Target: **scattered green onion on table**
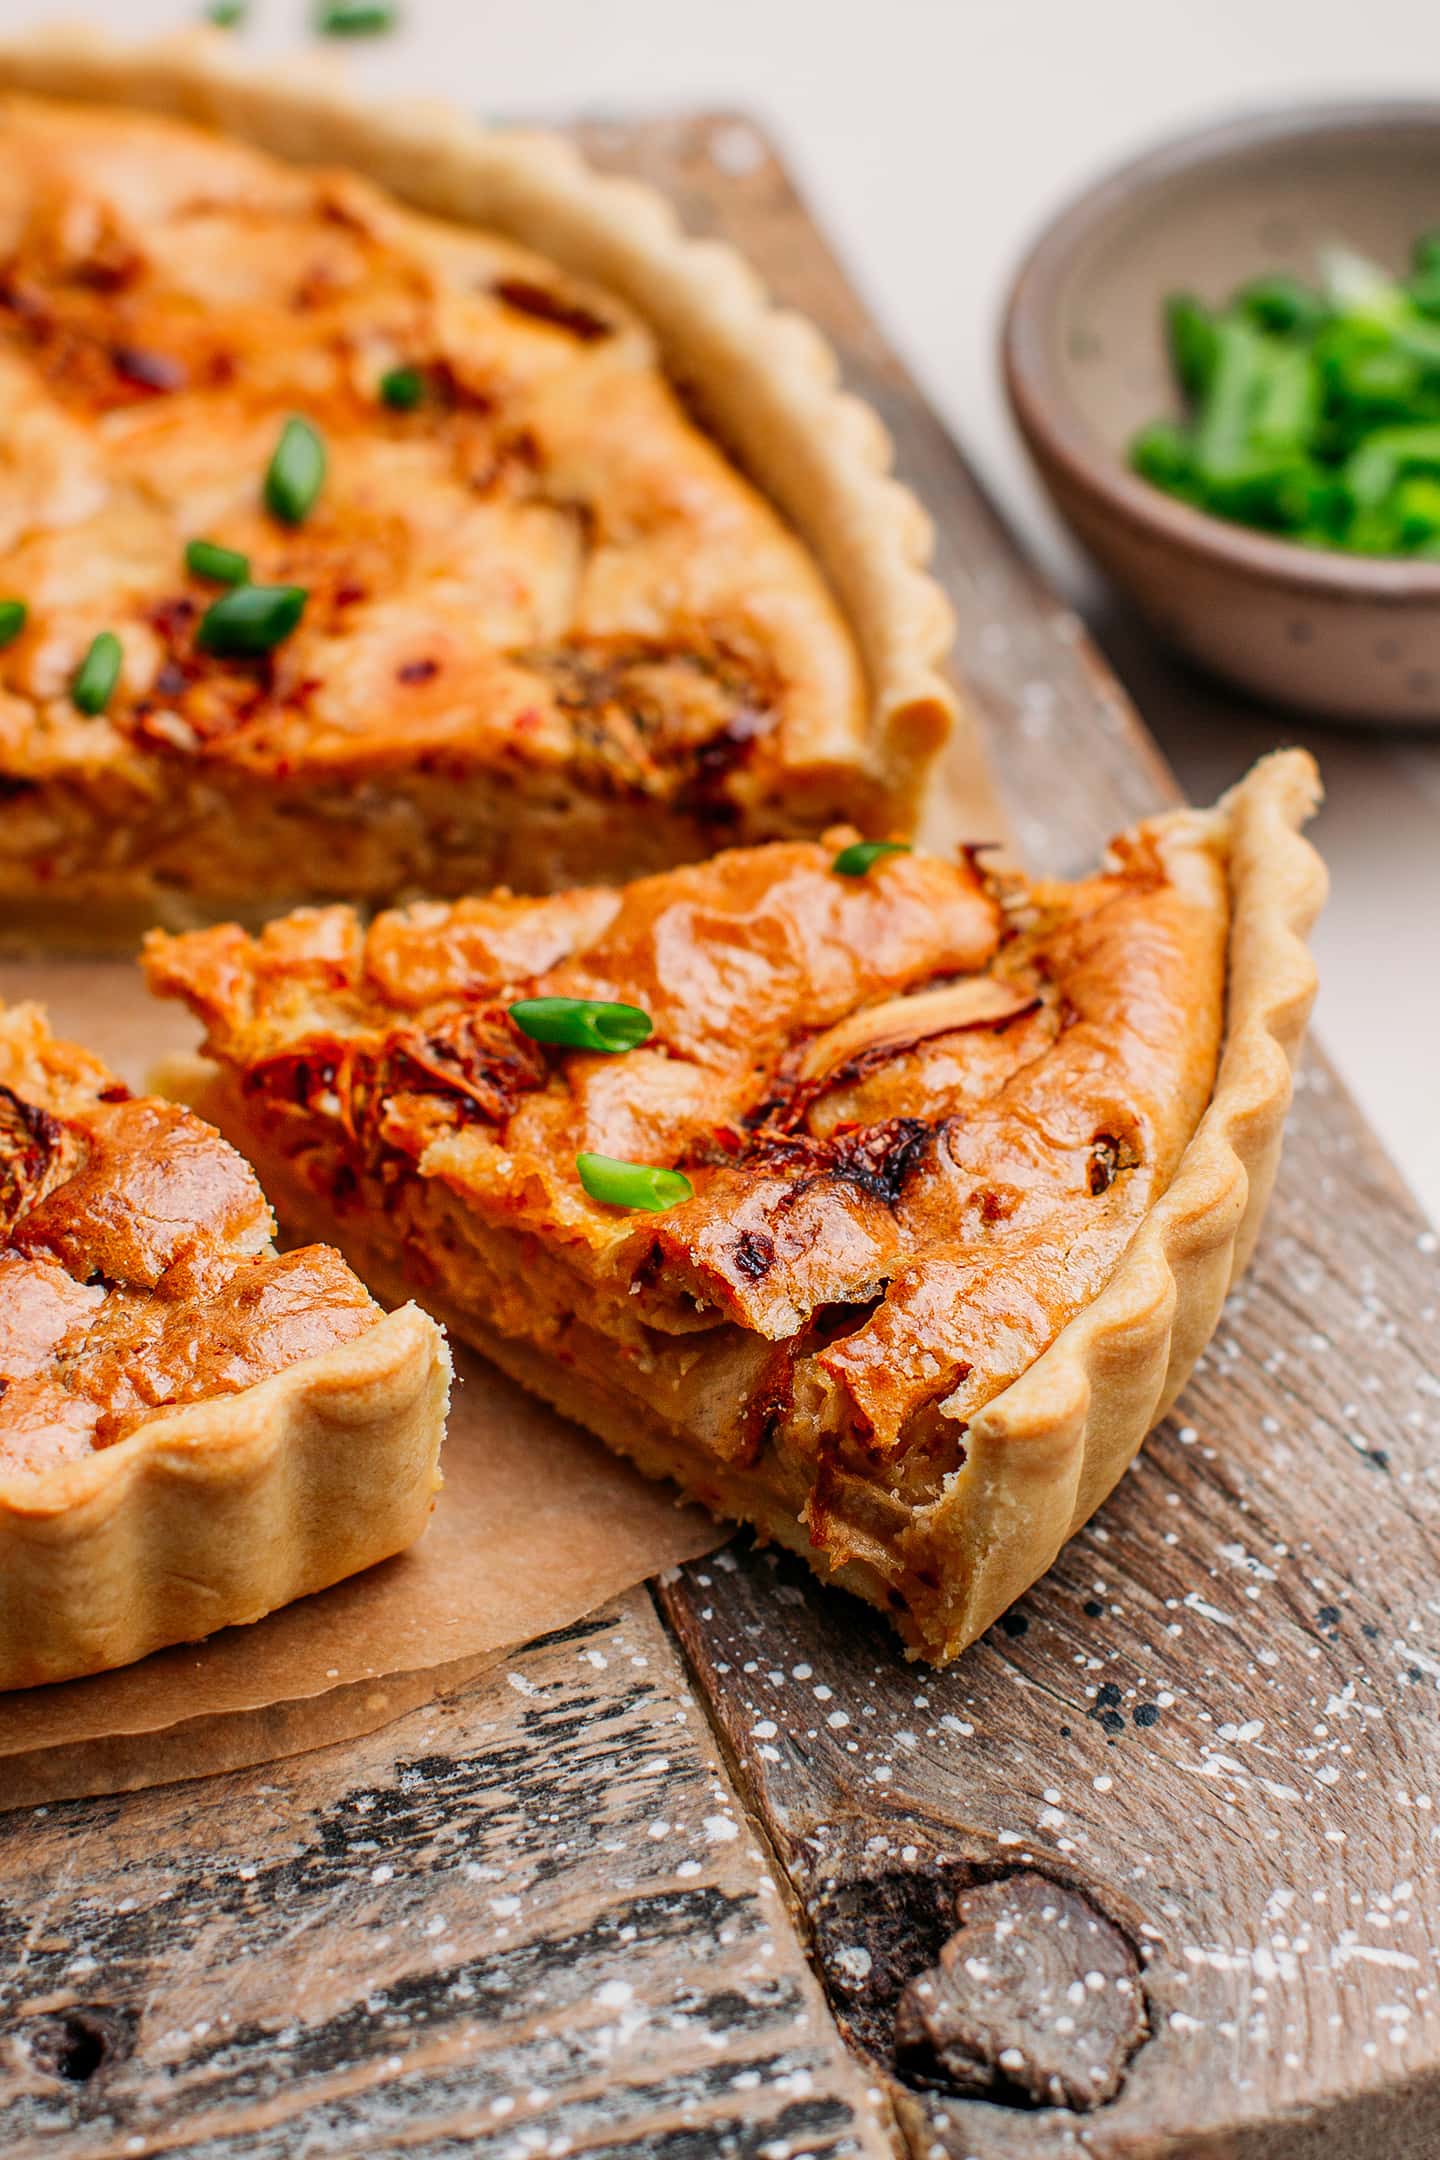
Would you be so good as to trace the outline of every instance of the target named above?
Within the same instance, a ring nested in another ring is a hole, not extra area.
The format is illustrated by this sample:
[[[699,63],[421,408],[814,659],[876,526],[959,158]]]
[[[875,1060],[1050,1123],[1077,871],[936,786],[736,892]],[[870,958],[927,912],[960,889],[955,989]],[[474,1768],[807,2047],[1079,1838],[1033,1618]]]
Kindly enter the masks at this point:
[[[1130,463],[1146,480],[1200,509],[1308,546],[1369,555],[1440,558],[1440,231],[1415,241],[1409,274],[1400,280],[1344,249],[1327,250],[1319,288],[1279,273],[1251,280],[1218,309],[1187,293],[1173,294],[1165,304],[1168,350],[1186,408],[1183,420],[1156,420],[1131,442]]]
[[[387,0],[372,5],[372,0],[318,0],[314,12],[314,27],[319,35],[332,37],[367,36],[384,34],[396,29],[399,18],[399,8]]]

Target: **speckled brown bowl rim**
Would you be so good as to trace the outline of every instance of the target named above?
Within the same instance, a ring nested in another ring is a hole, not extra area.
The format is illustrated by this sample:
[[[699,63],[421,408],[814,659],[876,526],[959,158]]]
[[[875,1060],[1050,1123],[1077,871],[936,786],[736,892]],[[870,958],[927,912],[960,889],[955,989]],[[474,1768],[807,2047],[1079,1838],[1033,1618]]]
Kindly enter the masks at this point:
[[[1115,516],[1174,547],[1296,592],[1384,604],[1422,600],[1440,603],[1440,562],[1365,557],[1308,549],[1220,519],[1186,504],[1143,481],[1097,439],[1051,364],[1049,332],[1061,283],[1076,248],[1126,200],[1185,173],[1222,164],[1236,154],[1273,142],[1368,132],[1389,126],[1430,127],[1440,136],[1440,101],[1387,99],[1264,110],[1185,132],[1113,169],[1082,192],[1044,228],[1023,259],[1009,291],[1001,329],[1002,366],[1008,399],[1021,431],[1063,467],[1074,484],[1103,499]]]

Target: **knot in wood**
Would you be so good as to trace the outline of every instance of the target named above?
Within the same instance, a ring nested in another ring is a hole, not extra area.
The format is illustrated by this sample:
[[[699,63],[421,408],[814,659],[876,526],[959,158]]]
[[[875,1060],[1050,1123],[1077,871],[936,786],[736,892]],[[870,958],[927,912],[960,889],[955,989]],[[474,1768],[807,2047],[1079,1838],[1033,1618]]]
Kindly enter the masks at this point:
[[[98,2004],[75,2004],[33,2018],[24,2029],[26,2044],[33,2065],[42,2075],[74,2084],[86,2084],[103,2071],[127,2059],[134,2049],[138,2015],[127,2009]]]
[[[1115,2097],[1127,2062],[1148,2030],[1138,1956],[1122,1932],[1082,1897],[1033,1872],[962,1889],[956,1900],[957,1930],[943,1943],[937,1964],[907,1983],[897,2008],[894,2036],[896,2064],[908,2076],[959,2095],[1019,2106],[1052,2106],[1084,2111]]]

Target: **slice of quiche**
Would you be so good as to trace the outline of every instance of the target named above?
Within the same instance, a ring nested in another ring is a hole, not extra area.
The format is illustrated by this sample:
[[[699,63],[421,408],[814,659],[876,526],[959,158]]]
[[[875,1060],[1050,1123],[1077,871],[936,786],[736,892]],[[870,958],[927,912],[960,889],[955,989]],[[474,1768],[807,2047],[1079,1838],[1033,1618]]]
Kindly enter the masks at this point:
[[[588,171],[558,142],[370,112],[277,76],[248,80],[218,41],[129,50],[72,41],[0,52],[0,179],[5,205],[0,301],[0,909],[90,903],[76,927],[91,939],[122,909],[179,915],[325,896],[358,900],[621,877],[705,854],[731,839],[820,830],[839,815],[878,831],[910,820],[952,701],[933,664],[946,639],[946,608],[922,569],[928,526],[890,477],[879,424],[836,390],[821,341],[772,309],[735,258],[685,241],[654,198]],[[308,170],[255,146],[276,142],[332,164]],[[744,472],[698,416],[704,410],[739,447]]]
[[[95,1057],[51,1035],[37,1006],[0,1008],[0,1690],[100,1671],[262,1614],[397,1552],[420,1535],[433,1504],[449,1383],[449,1356],[436,1324],[412,1306],[386,1317],[333,1248],[273,1251],[271,1213],[252,1171],[210,1125],[175,1103],[132,1096]]]
[[[1267,761],[1213,812],[1162,816],[1120,839],[1095,877],[1060,885],[990,871],[981,852],[946,861],[846,835],[742,850],[630,885],[527,900],[503,894],[382,914],[368,929],[346,908],[297,913],[252,938],[232,925],[148,945],[151,987],[186,999],[203,1020],[212,1065],[198,1100],[257,1163],[293,1227],[332,1235],[382,1296],[408,1287],[462,1337],[644,1467],[791,1545],[892,1614],[912,1649],[942,1661],[957,1652],[1032,1580],[1114,1483],[1208,1339],[1233,1270],[1249,1249],[1273,1171],[1313,975],[1299,939],[1318,906],[1323,876],[1296,829],[1315,801],[1314,767],[1297,752]]]

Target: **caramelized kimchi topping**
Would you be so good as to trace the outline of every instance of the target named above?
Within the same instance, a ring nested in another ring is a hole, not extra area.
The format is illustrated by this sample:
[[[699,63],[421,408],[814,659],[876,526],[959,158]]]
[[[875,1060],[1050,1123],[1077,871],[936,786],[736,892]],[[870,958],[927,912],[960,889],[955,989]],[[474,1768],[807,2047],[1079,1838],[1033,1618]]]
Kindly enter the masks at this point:
[[[0,1427],[0,1476],[44,1470],[115,1442],[166,1409],[233,1393],[369,1329],[379,1315],[339,1255],[318,1246],[277,1258],[270,1249],[271,1216],[252,1171],[209,1125],[187,1110],[154,1099],[133,1099],[85,1054],[49,1036],[35,1007],[0,1010]]]
[[[1105,874],[1068,888],[989,878],[972,850],[957,861],[894,853],[856,879],[832,871],[831,841],[737,850],[604,896],[581,891],[534,903],[495,897],[384,915],[366,932],[343,910],[296,916],[250,939],[232,928],[150,941],[151,985],[186,998],[206,1023],[209,1050],[236,1073],[245,1125],[335,1205],[410,1190],[407,1221],[424,1220],[413,1179],[466,1211],[474,1234],[527,1238],[575,1279],[569,1298],[623,1335],[643,1326],[649,1343],[731,1328],[789,1347],[767,1366],[765,1428],[802,1445],[883,1455],[929,1445],[939,1419],[953,1435],[1094,1297],[1171,1176],[1211,1094],[1220,1044],[1228,908],[1223,863],[1194,839],[1172,853],[1142,837]],[[509,1002],[538,997],[605,999],[640,1006],[655,1024],[645,1046],[615,1057],[534,1045],[506,1016]],[[575,1173],[579,1151],[683,1170],[694,1193],[660,1214],[629,1215],[588,1198]]]
[[[819,573],[777,516],[682,412],[647,328],[620,305],[507,239],[413,215],[355,176],[304,170],[170,119],[12,97],[0,100],[0,173],[6,210],[0,281],[0,392],[7,414],[0,530],[0,591],[28,598],[31,629],[4,654],[0,770],[14,781],[139,760],[228,769],[291,784],[409,767],[459,777],[476,768],[563,776],[621,804],[660,802],[726,826],[747,787],[760,797],[776,758],[859,739],[866,695],[855,650]],[[224,657],[196,635],[215,591],[185,571],[185,545],[200,536],[247,557],[256,584],[302,587],[310,597],[299,629],[261,658]],[[283,423],[297,413],[320,432],[328,456],[324,485],[303,523],[267,516],[260,485]],[[104,625],[123,640],[123,676],[102,722],[76,715],[64,692],[86,643]],[[414,376],[420,392],[397,410],[382,392],[396,371]]]

